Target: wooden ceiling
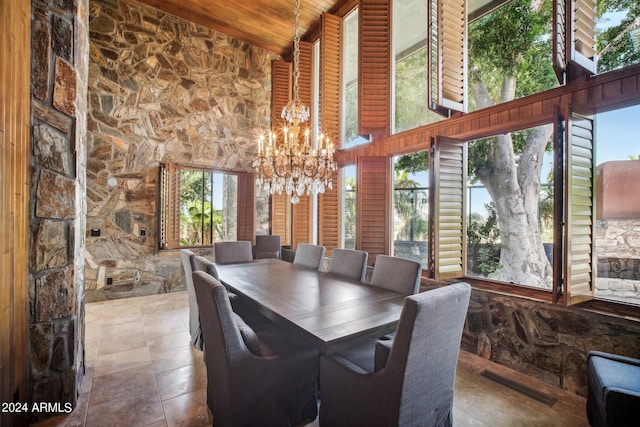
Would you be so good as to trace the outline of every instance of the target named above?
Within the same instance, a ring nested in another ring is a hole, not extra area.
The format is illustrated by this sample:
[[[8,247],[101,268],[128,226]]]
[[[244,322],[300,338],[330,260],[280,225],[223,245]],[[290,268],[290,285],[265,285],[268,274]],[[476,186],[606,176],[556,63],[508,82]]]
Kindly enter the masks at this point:
[[[140,0],[141,2],[190,21],[207,27],[264,49],[278,54],[285,58],[290,55],[294,36],[294,16],[295,0]],[[325,12],[334,13],[340,13],[357,4],[356,0],[301,0],[300,7],[300,36],[305,40],[305,35],[317,33],[321,14]]]

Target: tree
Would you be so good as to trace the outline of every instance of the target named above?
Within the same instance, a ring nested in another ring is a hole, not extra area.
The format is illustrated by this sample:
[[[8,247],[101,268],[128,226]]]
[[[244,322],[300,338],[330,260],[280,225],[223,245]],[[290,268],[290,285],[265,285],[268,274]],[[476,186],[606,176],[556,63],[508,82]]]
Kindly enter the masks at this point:
[[[539,211],[540,177],[545,150],[549,148],[553,129],[551,124],[515,133],[506,134],[475,141],[469,148],[469,175],[483,184],[491,197],[498,219],[500,235],[500,266],[494,274],[498,280],[546,288],[550,288],[552,283],[552,269],[544,250],[539,228]],[[475,22],[469,29],[470,99],[475,108],[483,108],[548,89],[557,85],[552,68],[550,40],[551,24],[551,1],[515,0]]]
[[[545,151],[551,150],[552,124],[475,141],[469,144],[468,174],[471,181],[480,181],[488,191],[497,215],[501,249],[499,267],[492,276],[498,280],[546,288],[552,287],[552,268],[545,253],[540,231],[540,222],[549,212],[549,203],[543,204],[546,210],[540,212],[540,175]],[[552,9],[551,0],[514,0],[470,24],[468,40],[470,109],[481,109],[547,90],[558,84],[552,69],[551,49]],[[598,43],[601,71],[638,62],[640,58],[640,48],[632,46],[628,35],[633,29],[640,31],[639,4],[636,0],[599,0],[597,15],[601,16],[607,11],[628,11],[620,24],[602,33]],[[428,164],[427,151],[401,157],[398,163],[408,171],[425,170]]]
[[[395,239],[415,241],[426,240],[428,235],[428,219],[422,214],[418,208],[420,204],[418,199],[427,199],[426,190],[420,188],[419,183],[409,178],[407,171],[396,167],[395,170],[394,209],[401,219],[402,223]]]
[[[602,22],[607,19],[608,13],[613,12],[624,13],[624,16],[617,25],[613,25],[598,34],[597,40],[598,62],[598,72],[601,73],[618,68],[640,62],[640,3],[636,0],[599,0],[597,3],[597,14]]]

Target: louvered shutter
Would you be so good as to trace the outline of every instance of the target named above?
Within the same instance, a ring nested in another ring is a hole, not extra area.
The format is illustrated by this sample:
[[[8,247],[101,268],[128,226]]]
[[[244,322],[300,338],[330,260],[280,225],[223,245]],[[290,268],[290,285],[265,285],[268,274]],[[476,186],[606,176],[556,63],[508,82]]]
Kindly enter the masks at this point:
[[[251,173],[243,173],[237,175],[237,240],[247,240],[255,243],[254,202],[254,191],[255,187],[254,180],[254,175]]]
[[[432,174],[432,184],[431,217],[433,222],[430,246],[432,270],[435,279],[442,280],[466,276],[466,185],[467,177],[466,144],[462,141],[438,136],[437,140],[432,139],[432,153],[430,157]]]
[[[292,250],[296,248],[298,243],[312,243],[312,234],[313,228],[312,223],[311,200],[310,196],[301,196],[299,203],[292,205],[292,235],[291,242]]]
[[[294,250],[299,242],[312,243],[312,225],[311,221],[312,215],[312,210],[311,197],[306,195],[300,196],[300,202],[291,206],[291,221],[292,225],[291,234],[291,245]],[[313,50],[313,44],[308,42],[300,41],[299,46],[299,97],[302,103],[308,106],[312,106],[312,72]],[[306,123],[310,128],[312,123]]]
[[[561,84],[585,73],[596,73],[596,29],[595,25],[596,11],[596,0],[555,0],[553,14],[554,22],[553,47],[554,69]]]
[[[341,101],[341,71],[340,58],[342,50],[342,19],[336,16],[325,13],[322,17],[321,24],[321,36],[320,47],[322,60],[320,66],[320,125],[322,132],[334,141],[337,147],[341,146],[339,139],[340,131]],[[333,189],[325,189],[325,193],[319,195],[319,212],[320,222],[318,228],[318,243],[326,247],[329,257],[333,248],[339,247],[341,239],[340,226],[341,203],[339,190],[340,186],[339,171],[335,171],[332,179]]]
[[[272,66],[272,93],[271,116],[271,127],[275,133],[282,122],[281,114],[282,110],[287,104],[291,98],[292,88],[292,65],[290,62],[278,61],[273,61]],[[273,194],[271,197],[271,210],[272,234],[281,236],[282,245],[290,245],[291,211],[291,205],[289,202],[289,197],[283,193],[281,194]]]
[[[358,213],[356,221],[356,249],[362,250],[369,253],[369,263],[374,264],[377,254],[390,254],[391,217],[389,197],[391,193],[390,158],[386,156],[376,156],[374,157],[359,157],[357,161],[357,209]]]
[[[162,216],[160,222],[160,249],[172,249],[180,247],[180,169],[171,164],[166,164],[160,166],[160,175],[162,190],[161,197],[162,211]]]
[[[359,101],[358,108],[358,132],[363,135],[380,135],[385,136],[389,134],[390,111],[391,96],[390,92],[391,35],[391,0],[360,0],[358,9],[359,43],[358,90]]]
[[[429,34],[428,49],[428,77],[429,108],[434,111],[447,117],[451,115],[451,110],[467,112],[467,99],[466,95],[467,79],[467,25],[466,0],[429,0],[428,13],[428,30]]]
[[[595,177],[593,135],[593,118],[580,116],[574,113],[570,118],[566,127],[566,141],[565,154],[566,164],[564,177],[565,183],[565,257],[564,268],[565,292],[564,301],[567,305],[571,305],[592,299],[595,295],[594,230],[595,206],[594,201],[594,187]]]

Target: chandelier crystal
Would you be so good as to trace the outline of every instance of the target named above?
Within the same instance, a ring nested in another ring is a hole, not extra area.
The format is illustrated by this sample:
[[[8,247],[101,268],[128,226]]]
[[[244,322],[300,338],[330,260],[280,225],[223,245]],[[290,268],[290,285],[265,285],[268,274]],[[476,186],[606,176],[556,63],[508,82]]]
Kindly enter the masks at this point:
[[[295,24],[293,78],[293,97],[283,109],[281,116],[284,121],[284,125],[281,132],[276,133],[270,130],[267,135],[261,134],[258,139],[258,154],[253,164],[257,174],[256,185],[270,194],[280,194],[284,191],[290,197],[291,203],[299,203],[299,196],[323,193],[326,188],[332,189],[332,174],[338,168],[333,160],[334,144],[330,139],[322,134],[318,135],[316,147],[310,139],[310,130],[307,126],[301,134],[301,128],[309,119],[310,115],[309,108],[300,101],[298,93],[299,61],[299,18],[300,0],[296,0],[294,13],[295,17]]]

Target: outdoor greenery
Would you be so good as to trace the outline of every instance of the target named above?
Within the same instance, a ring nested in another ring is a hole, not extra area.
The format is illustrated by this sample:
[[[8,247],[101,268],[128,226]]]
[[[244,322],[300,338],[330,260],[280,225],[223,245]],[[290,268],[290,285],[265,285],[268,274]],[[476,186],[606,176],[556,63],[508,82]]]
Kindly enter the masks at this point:
[[[211,202],[212,193],[212,173],[208,172],[192,170],[182,170],[180,177],[180,196],[181,200],[180,221],[180,245],[185,246],[210,245],[213,240],[222,240],[224,234],[222,228],[223,220],[222,211],[214,209]]]

